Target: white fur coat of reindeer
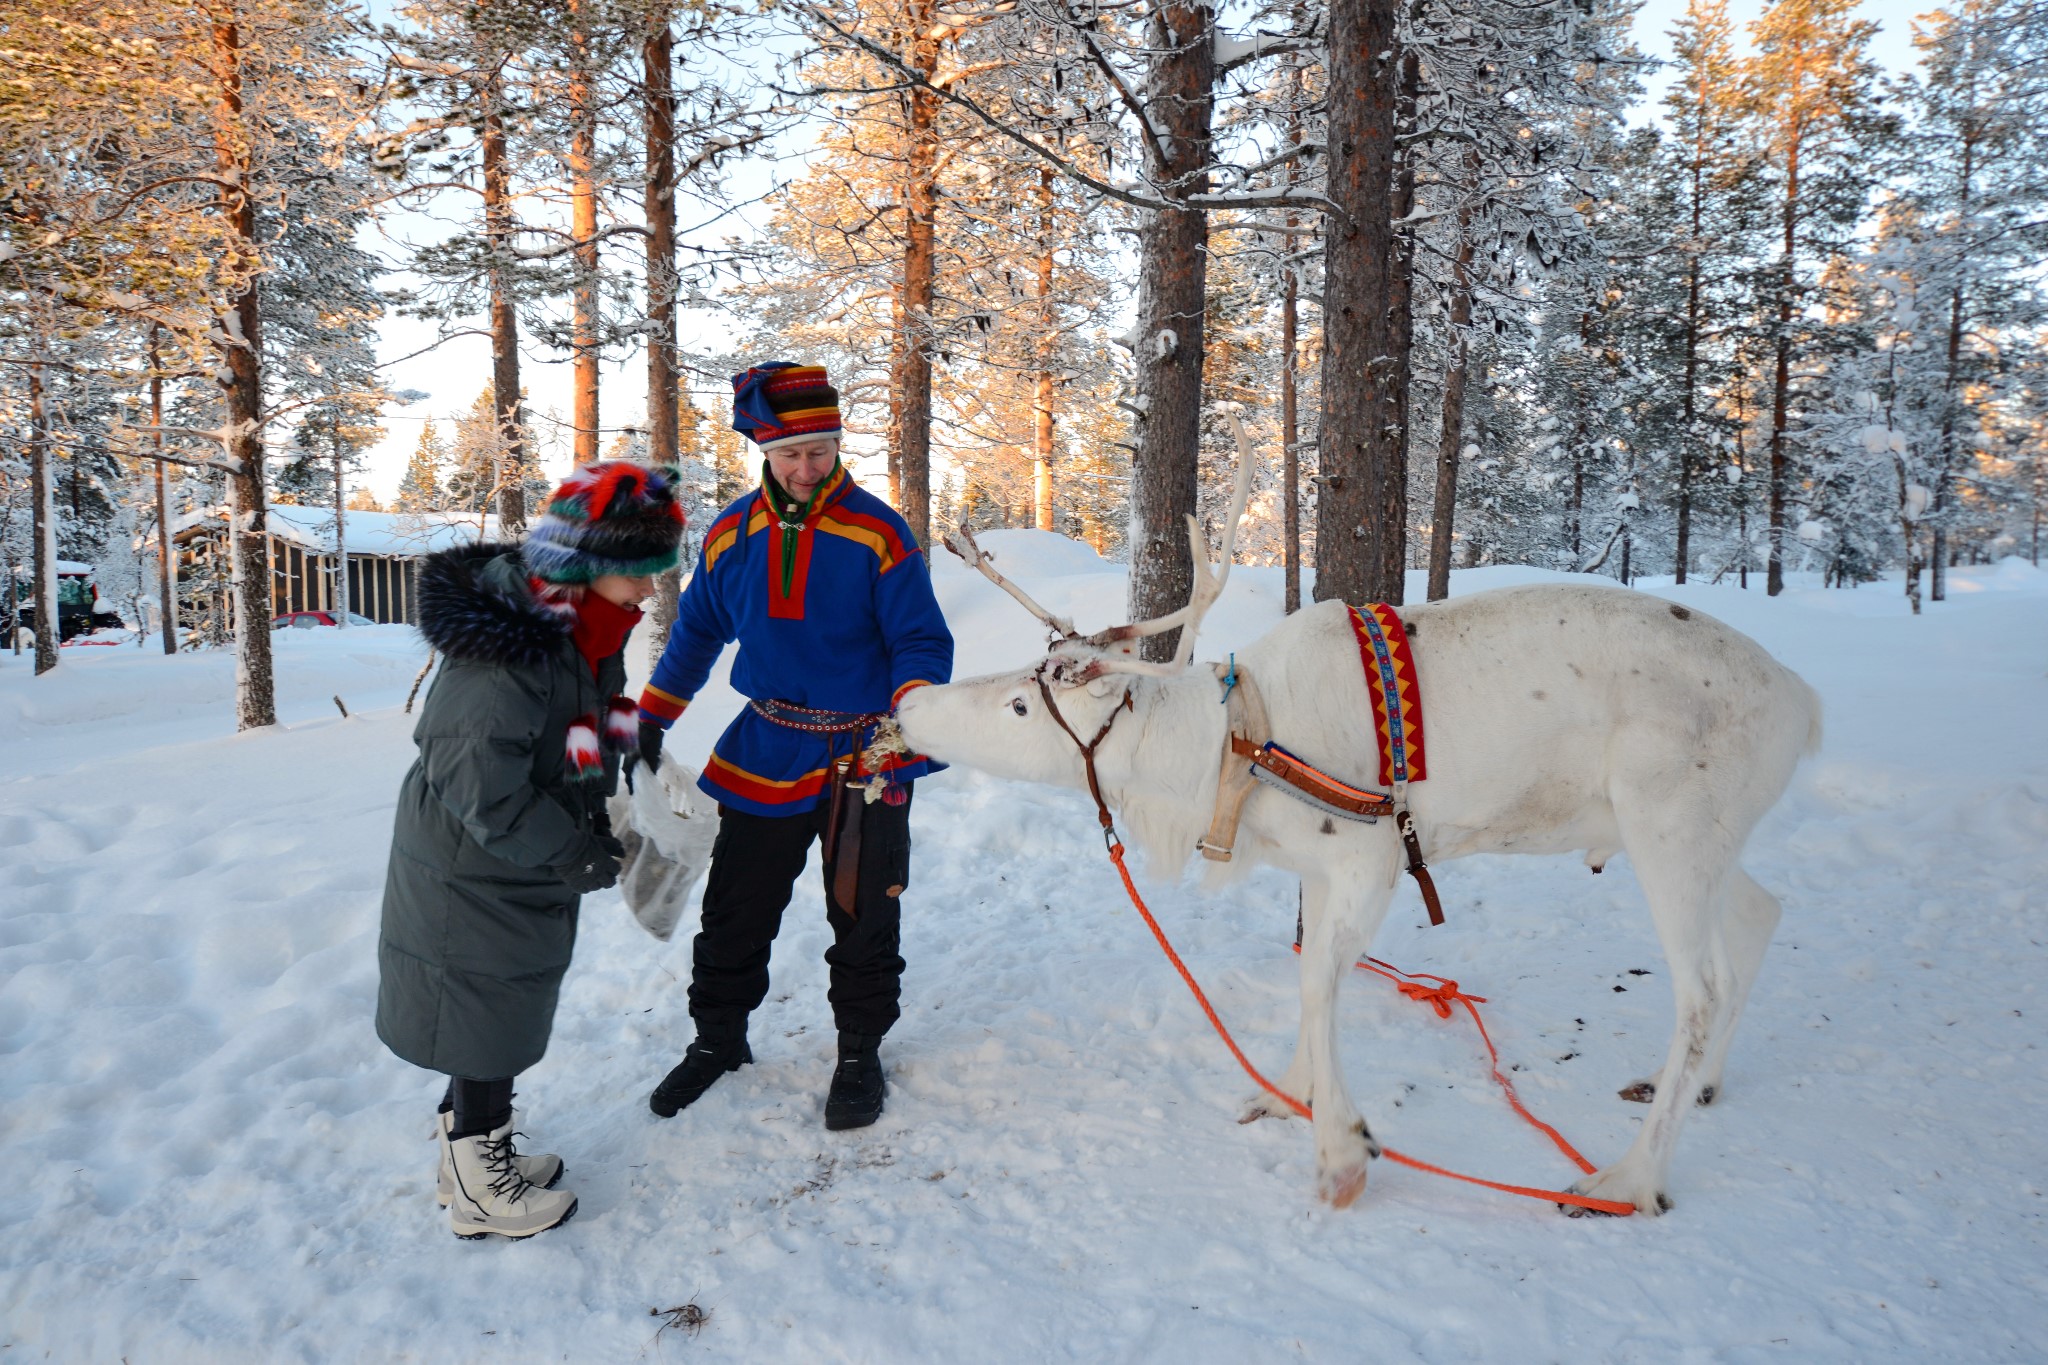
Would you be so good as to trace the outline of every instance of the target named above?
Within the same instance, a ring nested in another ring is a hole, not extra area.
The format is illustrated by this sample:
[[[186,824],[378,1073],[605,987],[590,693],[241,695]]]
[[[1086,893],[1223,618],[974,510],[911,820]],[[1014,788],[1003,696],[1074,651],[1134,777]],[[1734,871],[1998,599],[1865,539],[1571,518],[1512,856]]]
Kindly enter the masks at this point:
[[[1731,1039],[1781,912],[1777,900],[1739,866],[1745,842],[1821,737],[1819,697],[1750,638],[1694,610],[1625,589],[1575,585],[1529,585],[1401,609],[1422,691],[1430,775],[1405,793],[1425,855],[1432,864],[1473,854],[1582,852],[1595,870],[1624,849],[1642,886],[1671,971],[1677,1025],[1662,1067],[1637,1093],[1654,1091],[1646,1121],[1627,1153],[1572,1188],[1655,1215],[1670,1207],[1666,1179],[1687,1111],[1719,1094]],[[1198,575],[1193,601],[1171,616],[1081,637],[1000,576],[967,534],[948,542],[1053,628],[1056,643],[1035,668],[911,691],[898,711],[904,741],[914,750],[1003,777],[1086,789],[1081,751],[1045,706],[1048,696],[1076,736],[1095,736],[1129,697],[1130,712],[1108,727],[1095,760],[1103,796],[1156,869],[1181,869],[1211,820],[1228,737],[1221,685],[1212,669],[1188,667],[1199,619],[1223,589],[1250,466],[1245,460],[1218,573],[1192,524]],[[1245,804],[1231,869],[1264,862],[1299,875],[1303,887],[1302,1010],[1297,1050],[1278,1086],[1312,1107],[1320,1196],[1341,1208],[1358,1197],[1377,1147],[1344,1088],[1333,1003],[1340,979],[1378,931],[1405,860],[1392,820],[1353,824],[1262,785]],[[1325,771],[1355,782],[1378,771],[1377,740],[1357,645],[1343,603],[1325,602],[1295,613],[1235,658],[1261,689],[1274,740]],[[1171,665],[1138,662],[1127,642],[1182,625],[1180,653]],[[1262,1092],[1247,1101],[1244,1120],[1288,1113]]]

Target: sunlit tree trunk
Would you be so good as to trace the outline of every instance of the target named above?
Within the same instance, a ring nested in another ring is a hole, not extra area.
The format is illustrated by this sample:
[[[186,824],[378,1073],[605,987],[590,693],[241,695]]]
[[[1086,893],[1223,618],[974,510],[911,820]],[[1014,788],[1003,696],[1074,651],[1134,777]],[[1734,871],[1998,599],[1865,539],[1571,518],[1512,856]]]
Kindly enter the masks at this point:
[[[225,186],[219,205],[232,230],[226,272],[241,290],[221,322],[222,385],[226,420],[224,451],[235,471],[229,477],[231,522],[227,529],[236,609],[234,624],[237,666],[237,721],[239,730],[276,724],[270,622],[274,613],[267,545],[267,504],[261,435],[260,314],[257,264],[260,259],[254,200],[248,189],[247,132],[243,127],[242,56],[239,26],[216,10],[211,29],[216,86],[216,173]]]
[[[569,78],[571,228],[575,242],[572,299],[572,410],[574,425],[573,459],[579,464],[594,462],[599,456],[600,418],[599,391],[599,249],[597,241],[596,133],[597,129],[596,95],[592,70],[589,0],[568,0],[570,57]]]
[[[938,95],[922,83],[907,92],[902,310],[902,336],[896,387],[899,401],[899,510],[920,546],[930,542],[931,327],[936,261],[935,229]],[[934,6],[927,0],[915,0],[910,6],[911,31],[908,55],[912,65],[927,81],[937,73],[938,46],[931,36]]]
[[[1039,173],[1039,209],[1036,272],[1039,335],[1036,340],[1033,449],[1034,477],[1034,525],[1041,531],[1054,531],[1052,466],[1055,429],[1055,364],[1057,349],[1052,297],[1054,270],[1053,171],[1043,166]]]
[[[649,231],[646,265],[649,331],[647,335],[647,402],[650,461],[657,465],[676,465],[680,457],[676,303],[677,281],[675,229],[675,99],[673,89],[673,35],[666,10],[657,12],[642,48],[645,162],[645,218]],[[680,587],[680,566],[659,576],[651,624],[650,648],[658,658],[677,615]]]

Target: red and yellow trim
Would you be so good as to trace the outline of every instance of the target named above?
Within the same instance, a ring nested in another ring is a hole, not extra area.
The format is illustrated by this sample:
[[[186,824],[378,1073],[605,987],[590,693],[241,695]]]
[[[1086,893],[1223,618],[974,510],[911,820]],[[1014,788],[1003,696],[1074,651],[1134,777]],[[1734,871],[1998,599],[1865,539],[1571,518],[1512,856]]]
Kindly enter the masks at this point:
[[[885,520],[837,507],[827,509],[820,517],[816,526],[819,531],[848,539],[865,546],[875,554],[879,562],[879,573],[884,574],[909,557],[920,552],[915,546],[907,546]]]
[[[714,565],[717,559],[739,539],[743,517],[742,512],[734,511],[723,516],[713,524],[706,534],[700,559],[701,567],[708,572]]]
[[[829,769],[818,768],[787,781],[761,777],[731,764],[714,752],[707,761],[704,775],[707,780],[745,799],[763,804],[778,805],[811,799],[823,792]]]
[[[664,728],[670,726],[682,714],[689,704],[689,699],[676,697],[648,683],[643,689],[638,705],[639,714],[645,718],[653,720]]]
[[[1358,644],[1368,692],[1372,704],[1380,762],[1378,783],[1389,787],[1399,778],[1410,782],[1423,780],[1426,776],[1419,680],[1407,633],[1396,608],[1384,603],[1369,603],[1364,609],[1350,608],[1350,618]],[[1374,641],[1375,626],[1381,642]]]
[[[914,689],[933,685],[927,680],[916,679],[905,682],[893,692],[891,699],[891,707],[898,705],[906,694]]]

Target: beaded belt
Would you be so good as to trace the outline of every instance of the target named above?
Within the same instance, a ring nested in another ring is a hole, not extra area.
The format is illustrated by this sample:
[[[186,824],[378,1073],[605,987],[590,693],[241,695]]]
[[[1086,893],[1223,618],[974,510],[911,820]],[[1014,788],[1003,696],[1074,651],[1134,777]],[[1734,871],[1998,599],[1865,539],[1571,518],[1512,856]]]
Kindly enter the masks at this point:
[[[839,734],[860,731],[882,719],[886,713],[850,713],[806,707],[775,699],[756,699],[749,702],[752,710],[765,720],[784,727],[815,734]]]

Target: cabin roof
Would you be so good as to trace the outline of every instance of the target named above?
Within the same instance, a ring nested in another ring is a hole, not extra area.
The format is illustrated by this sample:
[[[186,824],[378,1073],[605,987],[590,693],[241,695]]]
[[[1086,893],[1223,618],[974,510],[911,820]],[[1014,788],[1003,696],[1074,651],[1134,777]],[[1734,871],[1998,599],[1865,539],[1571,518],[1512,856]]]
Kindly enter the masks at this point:
[[[499,538],[499,518],[490,514],[453,512],[389,513],[350,510],[345,513],[346,542],[349,554],[397,558],[417,558],[455,545]],[[274,504],[267,509],[268,528],[275,538],[321,554],[335,554],[335,526],[332,508]],[[203,529],[204,523],[220,524],[225,508],[211,507],[186,514],[175,522],[174,538],[185,539]]]

